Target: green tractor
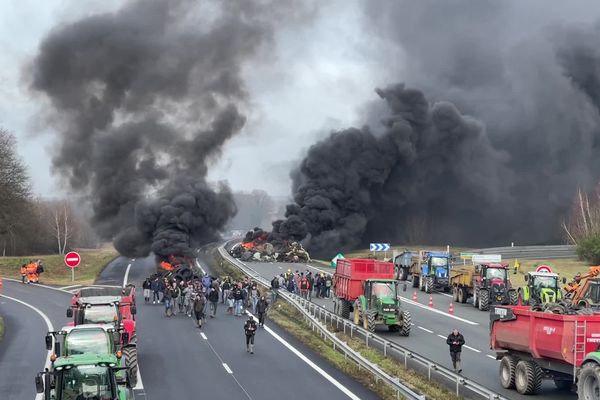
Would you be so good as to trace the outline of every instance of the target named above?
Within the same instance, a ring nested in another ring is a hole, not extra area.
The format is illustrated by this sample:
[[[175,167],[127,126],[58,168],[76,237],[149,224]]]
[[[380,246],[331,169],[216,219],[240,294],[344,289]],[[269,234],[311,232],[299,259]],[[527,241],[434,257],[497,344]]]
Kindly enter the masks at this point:
[[[532,272],[527,273],[524,278],[528,285],[518,290],[523,304],[532,306],[533,307],[541,307],[547,304],[559,302],[562,298],[562,293],[559,282],[560,278],[558,274],[550,272]]]
[[[66,357],[81,354],[116,354],[119,367],[126,367],[128,371],[132,385],[136,386],[138,369],[136,348],[129,343],[128,333],[125,329],[109,324],[87,324],[81,325],[63,327],[60,331],[48,332],[45,339],[47,350],[54,350],[55,357]]]
[[[402,309],[398,297],[398,281],[389,279],[379,279],[375,280],[369,279],[364,281],[363,286],[363,294],[358,297],[355,302],[353,307],[354,311],[354,323],[358,325],[362,323],[363,327],[373,333],[377,325],[387,325],[389,330],[393,332],[399,332],[401,336],[409,336],[411,327],[411,315],[409,311]]]
[[[43,400],[70,400],[81,399],[126,400],[134,399],[129,380],[129,375],[125,368],[118,367],[118,361],[116,356],[111,354],[79,354],[66,357],[56,358],[53,363],[53,371],[47,370],[38,374],[35,379],[37,393],[43,394]]]

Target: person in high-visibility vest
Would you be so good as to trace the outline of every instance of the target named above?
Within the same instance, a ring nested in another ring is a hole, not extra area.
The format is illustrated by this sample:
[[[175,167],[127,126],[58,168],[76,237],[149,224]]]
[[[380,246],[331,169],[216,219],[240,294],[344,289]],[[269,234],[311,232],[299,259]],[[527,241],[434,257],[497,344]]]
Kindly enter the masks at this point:
[[[20,269],[20,273],[22,282],[24,285],[27,275],[27,271],[26,264],[23,264]]]
[[[520,264],[518,260],[515,260],[514,267],[514,274],[518,274],[516,273],[520,271]]]

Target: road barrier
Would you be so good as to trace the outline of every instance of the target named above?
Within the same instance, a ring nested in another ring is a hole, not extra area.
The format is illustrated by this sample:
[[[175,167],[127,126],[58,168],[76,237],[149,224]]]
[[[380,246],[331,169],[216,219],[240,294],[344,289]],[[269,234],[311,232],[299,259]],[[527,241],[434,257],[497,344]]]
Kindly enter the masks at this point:
[[[576,258],[576,247],[572,245],[542,245],[538,246],[529,246],[499,247],[474,250],[473,253],[486,254],[500,254],[503,259],[565,259]]]
[[[375,377],[377,381],[381,380],[395,390],[398,396],[403,396],[408,399],[425,399],[424,395],[418,394],[403,384],[395,377],[390,376],[375,364],[367,360],[341,340],[327,328],[328,324],[338,330],[343,332],[351,337],[357,337],[364,341],[367,347],[374,347],[380,350],[386,356],[403,363],[406,368],[412,368],[426,375],[430,381],[434,377],[443,379],[448,386],[452,385],[457,396],[464,396],[466,391],[481,398],[491,400],[508,400],[508,399],[474,382],[423,356],[368,331],[318,305],[285,290],[278,290],[278,294],[301,312],[313,330],[318,332],[325,341],[329,340],[335,349],[342,352],[346,357],[351,359],[362,368],[368,371]],[[232,257],[222,245],[218,249],[222,258],[238,268],[257,282],[269,288],[270,282],[244,263]]]

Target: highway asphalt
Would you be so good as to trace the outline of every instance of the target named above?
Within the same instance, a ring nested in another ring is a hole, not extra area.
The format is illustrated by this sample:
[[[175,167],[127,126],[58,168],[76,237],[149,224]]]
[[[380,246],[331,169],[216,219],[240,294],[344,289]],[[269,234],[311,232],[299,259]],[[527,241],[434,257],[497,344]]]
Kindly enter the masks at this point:
[[[522,400],[531,399],[531,396],[523,396],[512,390],[506,390],[501,387],[498,375],[499,361],[495,360],[495,355],[489,348],[489,313],[480,311],[469,304],[453,304],[454,312],[452,316],[447,312],[452,299],[450,295],[445,293],[432,293],[433,307],[429,307],[429,294],[416,290],[417,301],[411,300],[415,291],[409,281],[405,292],[401,292],[403,306],[411,312],[413,325],[410,337],[401,337],[386,330],[378,330],[376,333],[439,364],[451,367],[449,352],[445,340],[453,328],[457,328],[465,337],[466,345],[463,349],[462,356],[463,375],[508,398]],[[277,274],[285,273],[288,269],[304,272],[308,269],[317,272],[332,273],[333,269],[319,264],[277,263],[245,262],[247,266],[253,269],[262,276],[270,280]],[[542,389],[535,399],[577,399],[577,394],[557,390],[552,381],[544,381]],[[313,299],[314,302],[333,312],[333,301],[329,299]]]
[[[162,305],[144,304],[141,288],[142,280],[156,269],[153,257],[134,260],[120,257],[109,264],[96,283],[102,285],[121,285],[127,275],[127,282],[136,284],[138,309],[137,321],[139,361],[142,381],[134,391],[135,399],[191,399],[206,395],[212,399],[303,399],[309,398],[348,399],[374,399],[379,398],[366,388],[330,365],[318,355],[269,322],[257,333],[255,355],[246,353],[243,330],[244,319],[227,315],[220,303],[216,319],[208,319],[202,329],[197,329],[191,319],[184,315],[166,318]],[[44,343],[44,336],[48,329],[46,322],[37,312],[16,300],[25,302],[47,316],[49,322],[55,330],[67,324],[66,312],[71,295],[78,287],[49,288],[42,285],[26,285],[5,279],[0,305],[0,312],[5,319],[6,331],[4,339],[0,344],[0,398],[10,400],[26,400],[35,398],[34,375],[43,369],[47,354]]]

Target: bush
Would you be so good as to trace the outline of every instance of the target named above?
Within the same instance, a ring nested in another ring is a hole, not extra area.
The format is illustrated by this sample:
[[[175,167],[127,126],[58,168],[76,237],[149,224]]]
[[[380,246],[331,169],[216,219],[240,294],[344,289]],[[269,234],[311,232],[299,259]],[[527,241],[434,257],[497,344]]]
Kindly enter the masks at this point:
[[[600,265],[600,234],[594,234],[584,239],[580,240],[576,248],[576,251],[579,258],[588,262],[593,265]]]

